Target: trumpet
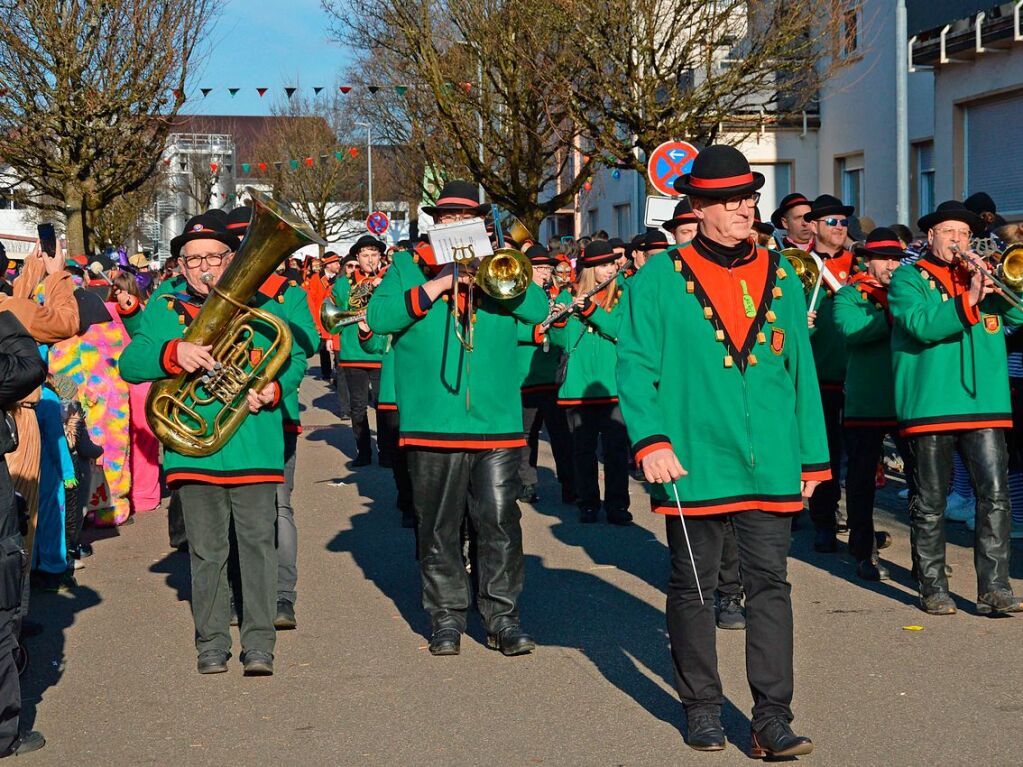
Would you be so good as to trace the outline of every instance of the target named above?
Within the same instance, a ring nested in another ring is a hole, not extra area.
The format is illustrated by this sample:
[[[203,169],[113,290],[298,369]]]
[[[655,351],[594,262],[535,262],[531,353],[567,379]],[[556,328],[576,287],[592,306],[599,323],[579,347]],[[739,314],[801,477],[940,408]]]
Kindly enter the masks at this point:
[[[980,259],[974,260],[964,255],[957,243],[951,243],[951,248],[953,255],[953,261],[957,260],[971,272],[978,272],[994,284],[995,288],[1013,308],[1023,309],[1023,298],[1019,294],[1023,287],[1023,244],[1015,244],[1008,247],[1001,255],[1001,261],[993,271],[984,267]]]
[[[367,306],[377,285],[374,279],[367,278],[353,287],[350,292],[348,305],[348,309],[341,309],[329,298],[325,298],[319,310],[320,325],[333,336],[340,328],[356,323],[365,319]],[[379,277],[382,273],[378,273],[370,277]]]
[[[506,300],[518,297],[525,292],[532,280],[532,265],[522,252],[510,247],[496,249],[493,254],[486,256],[480,260],[472,280],[468,285],[466,306],[471,312],[474,288],[478,287],[490,297],[499,300]],[[452,314],[454,319],[456,336],[465,350],[471,352],[474,347],[474,327],[470,317],[467,333],[462,332],[463,318],[457,302],[458,278],[458,265],[467,266],[475,260],[470,258],[454,262],[454,271],[453,278],[455,297],[452,301]]]
[[[573,314],[578,310],[574,303],[567,305],[563,305],[558,309],[553,311],[539,326],[542,332],[546,332],[552,325],[565,319]],[[629,258],[620,270],[610,277],[594,286],[591,290],[583,294],[582,298],[589,299],[596,295],[617,279],[619,274],[629,269],[633,264],[633,260]]]

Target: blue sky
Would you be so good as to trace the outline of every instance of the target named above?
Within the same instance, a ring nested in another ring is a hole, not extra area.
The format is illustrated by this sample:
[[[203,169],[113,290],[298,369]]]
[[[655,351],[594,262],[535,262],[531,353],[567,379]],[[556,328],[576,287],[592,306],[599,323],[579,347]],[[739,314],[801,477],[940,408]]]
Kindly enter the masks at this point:
[[[298,86],[311,97],[313,86],[334,87],[338,77],[352,57],[351,52],[329,39],[328,18],[321,8],[320,0],[226,0],[224,10],[211,35],[212,49],[208,57],[195,72],[183,112],[195,114],[268,115],[274,99],[282,99],[284,86]],[[257,86],[271,89],[261,99],[256,92]],[[203,98],[199,88],[214,88],[208,97]],[[240,92],[232,98],[228,92],[229,87],[240,87]]]

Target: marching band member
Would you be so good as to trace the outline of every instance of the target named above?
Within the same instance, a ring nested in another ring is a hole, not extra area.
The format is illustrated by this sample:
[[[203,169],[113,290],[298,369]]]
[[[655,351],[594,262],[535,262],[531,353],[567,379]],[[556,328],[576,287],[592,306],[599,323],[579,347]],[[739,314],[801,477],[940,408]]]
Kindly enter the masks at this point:
[[[819,481],[828,478],[827,447],[806,322],[806,307],[801,286],[789,264],[776,253],[752,244],[749,237],[763,176],[752,172],[746,158],[732,146],[710,146],[698,155],[690,172],[676,180],[675,189],[689,197],[700,224],[694,241],[654,257],[630,283],[619,337],[617,375],[622,407],[636,454],[651,489],[653,509],[666,515],[672,570],[668,588],[667,617],[678,690],[689,721],[688,745],[699,750],[722,750],[726,743],[719,715],[723,699],[716,661],[714,608],[708,597],[717,586],[726,524],[730,519],[738,542],[741,576],[747,596],[747,673],[754,700],[751,749],[755,757],[809,754],[813,743],[792,733],[793,639],[790,587],[785,577],[792,519]]]
[[[888,290],[894,271],[905,256],[905,250],[894,232],[886,228],[875,228],[855,253],[865,260],[865,270],[855,275],[849,285],[839,290],[834,300],[834,315],[836,326],[844,338],[848,352],[848,362],[843,419],[843,433],[847,456],[846,487],[850,553],[856,562],[856,576],[869,581],[879,581],[889,578],[888,570],[878,560],[877,550],[890,544],[891,536],[883,532],[875,533],[873,520],[877,466],[882,457],[884,436],[891,434],[905,462],[905,476],[910,483],[913,475],[907,445],[897,431],[891,352],[891,316],[889,311]]]
[[[458,655],[470,600],[470,588],[462,557],[460,530],[467,511],[477,535],[479,575],[478,607],[488,635],[487,646],[509,656],[532,652],[536,643],[522,630],[517,606],[524,579],[519,507],[517,503],[519,450],[524,446],[518,378],[508,374],[508,361],[515,357],[517,321],[533,325],[548,316],[548,302],[542,290],[533,283],[517,298],[498,301],[477,289],[471,306],[468,300],[473,267],[459,268],[457,284],[453,264],[438,265],[430,245],[422,243],[414,253],[400,252],[369,303],[367,321],[374,333],[392,334],[397,398],[401,408],[401,444],[407,448],[415,504],[424,606],[430,614],[433,630],[429,646],[432,655]],[[445,183],[436,205],[423,208],[439,225],[484,216],[490,206],[476,203],[476,186],[462,180]]]
[[[284,481],[283,426],[280,405],[284,392],[297,389],[305,370],[306,351],[297,339],[278,379],[259,391],[249,391],[246,401],[250,414],[224,447],[211,455],[191,458],[167,448],[163,454],[167,483],[178,490],[188,535],[192,582],[192,607],[200,674],[226,672],[231,646],[227,568],[230,524],[234,522],[245,608],[241,618],[242,661],[247,675],[273,674],[274,617],[277,565],[274,547],[275,485]],[[182,341],[182,336],[233,257],[239,242],[220,219],[203,214],[189,220],[183,233],[171,241],[171,253],[182,258],[185,292],[171,292],[151,299],[140,317],[140,326],[120,358],[121,375],[130,383],[158,380],[201,369],[212,370],[217,363],[210,353],[211,348]],[[302,291],[290,291],[282,278],[275,287],[270,280],[252,300],[253,304],[292,323],[293,316],[309,313]],[[272,336],[256,322],[253,354],[270,345]]]
[[[605,484],[604,507],[608,523],[627,526],[632,520],[628,485],[629,475],[628,438],[618,401],[618,386],[615,378],[616,344],[622,314],[619,302],[623,290],[614,280],[596,295],[588,296],[597,285],[615,277],[618,269],[614,252],[606,241],[594,240],[586,247],[578,265],[580,269],[574,304],[576,310],[559,333],[567,355],[567,368],[557,396],[558,405],[565,408],[571,438],[577,503],[582,523],[596,523],[601,506],[597,455],[598,439],[602,448]]]
[[[691,204],[687,197],[683,197],[676,205],[671,219],[662,224],[662,228],[672,235],[676,244],[683,244],[692,240],[696,233],[698,226],[698,220],[693,212]]]
[[[802,194],[797,192],[788,195],[782,199],[778,208],[772,213],[771,224],[778,230],[784,230],[785,234],[780,239],[779,244],[782,249],[793,247],[809,252],[814,248],[814,232],[809,220],[805,219],[805,215],[811,211],[811,202]]]
[[[332,355],[338,345],[339,339],[326,331],[323,327],[319,317],[323,302],[332,293],[334,284],[341,269],[341,262],[338,254],[328,250],[321,261],[322,271],[318,273],[314,272],[303,284],[308,297],[310,312],[317,327],[320,339],[319,352],[321,378],[329,382],[332,378]]]
[[[985,222],[958,201],[947,201],[919,220],[918,229],[927,232],[928,248],[922,259],[893,273],[888,299],[894,322],[892,345],[896,408],[901,432],[907,439],[913,459],[915,491],[910,500],[911,536],[914,570],[919,583],[922,608],[930,614],[954,614],[957,608],[949,594],[945,562],[944,513],[953,455],[958,450],[969,471],[977,497],[976,512],[975,561],[978,588],[977,611],[985,615],[1023,611],[1023,602],[1011,592],[1009,566],[1010,511],[1005,430],[1012,427],[1003,323],[1023,324],[1023,314],[994,292],[994,285],[977,267],[976,256],[969,251],[970,236],[984,231]]]
[[[773,235],[775,231],[775,227],[769,223],[763,222],[761,216],[759,206],[755,210],[755,216],[753,226],[753,235],[756,239],[758,245],[771,248],[774,244],[774,240]]]
[[[536,503],[538,445],[541,428],[546,426],[550,440],[558,480],[562,488],[562,503],[573,503],[575,499],[572,444],[565,413],[557,404],[557,373],[563,350],[560,333],[544,332],[541,326],[518,323],[518,351],[519,371],[522,378],[521,391],[524,429],[527,445],[522,450],[519,466],[520,491],[519,500],[530,503]],[[553,279],[553,270],[557,262],[542,245],[534,244],[524,252],[533,266],[533,282],[548,293],[551,306],[560,292]]]
[[[664,232],[656,229],[650,229],[644,235],[633,254],[633,267],[632,274],[641,269],[648,260],[653,256],[665,250],[670,246],[667,237]]]
[[[359,343],[359,328],[357,324],[349,324],[342,329],[340,337],[339,367],[344,370],[345,383],[348,389],[351,406],[352,429],[357,448],[357,454],[350,467],[361,467],[372,463],[371,435],[367,411],[368,406],[374,406],[379,395],[381,359],[380,354],[368,354]],[[350,280],[340,279],[335,281],[332,297],[335,304],[343,310],[348,307],[352,289],[369,280],[371,284],[379,284],[382,277],[379,270],[381,258],[386,248],[380,240],[368,234],[361,236],[349,252],[357,258],[358,265]],[[389,466],[393,457],[384,452],[379,458],[383,465]]]
[[[837,521],[841,492],[838,480],[843,451],[841,430],[843,401],[843,390],[847,364],[845,342],[834,321],[834,294],[851,279],[854,263],[853,254],[845,248],[849,217],[855,210],[833,196],[825,194],[815,198],[810,210],[802,215],[813,233],[812,252],[819,256],[824,266],[816,303],[810,307],[809,319],[812,323],[810,337],[820,386],[829,446],[832,479],[822,482],[809,502],[809,511],[816,531],[814,549],[822,553],[834,553],[837,549]]]

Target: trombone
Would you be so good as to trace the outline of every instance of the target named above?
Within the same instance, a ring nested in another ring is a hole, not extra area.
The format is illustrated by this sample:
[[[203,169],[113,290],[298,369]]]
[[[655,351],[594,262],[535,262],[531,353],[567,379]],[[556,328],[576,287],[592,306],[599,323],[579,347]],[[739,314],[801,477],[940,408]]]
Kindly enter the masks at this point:
[[[953,255],[953,260],[959,260],[968,270],[978,272],[991,282],[1002,296],[1013,308],[1023,309],[1023,298],[1019,295],[1023,287],[1023,244],[1014,244],[1008,247],[1001,255],[1001,260],[993,272],[984,266],[981,259],[974,260],[965,256],[957,243],[952,243],[951,248]]]

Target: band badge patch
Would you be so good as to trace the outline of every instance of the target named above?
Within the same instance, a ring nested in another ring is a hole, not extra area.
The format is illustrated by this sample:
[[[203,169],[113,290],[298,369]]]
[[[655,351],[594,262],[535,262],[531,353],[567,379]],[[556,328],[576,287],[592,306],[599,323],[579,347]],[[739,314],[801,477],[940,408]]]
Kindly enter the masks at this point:
[[[778,328],[772,328],[770,342],[770,347],[772,352],[777,355],[781,355],[783,351],[785,343],[785,330]]]
[[[985,315],[983,318],[984,327],[987,332],[992,334],[997,333],[1000,329],[1000,318],[996,315]]]
[[[260,348],[254,348],[249,351],[250,364],[254,367],[258,366],[262,360],[264,356],[264,351]]]

